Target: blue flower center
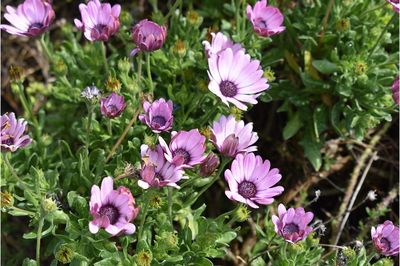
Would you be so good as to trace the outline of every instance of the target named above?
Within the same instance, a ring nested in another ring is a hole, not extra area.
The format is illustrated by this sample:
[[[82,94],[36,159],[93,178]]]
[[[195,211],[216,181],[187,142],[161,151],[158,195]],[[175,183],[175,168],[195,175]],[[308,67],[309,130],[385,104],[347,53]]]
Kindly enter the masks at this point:
[[[178,149],[174,151],[173,152],[173,157],[177,157],[180,156],[184,159],[183,164],[187,164],[190,160],[191,158],[189,152],[181,148]]]
[[[221,82],[219,86],[220,88],[220,90],[223,96],[228,97],[233,97],[237,95],[238,89],[236,85],[232,82],[228,80],[225,80]]]
[[[256,195],[257,191],[256,185],[252,182],[246,181],[242,181],[238,186],[238,193],[242,196],[247,199],[250,198],[254,197]]]
[[[261,19],[260,19],[256,21],[255,24],[256,26],[261,28],[265,29],[267,28],[267,24],[266,21],[265,21]]]
[[[293,223],[288,223],[290,224],[285,225],[282,231],[283,231],[283,234],[290,234],[297,233],[299,232],[299,228],[298,225],[297,225]]]
[[[105,205],[100,208],[99,213],[102,216],[107,216],[109,220],[111,225],[114,225],[118,220],[120,216],[119,210],[113,205],[112,205],[108,204],[110,205]]]
[[[2,136],[2,138],[1,143],[9,146],[14,144],[14,139],[13,137],[9,135],[4,135],[6,136]]]
[[[151,123],[153,127],[159,128],[165,125],[166,123],[166,119],[162,116],[154,116],[152,119]]]

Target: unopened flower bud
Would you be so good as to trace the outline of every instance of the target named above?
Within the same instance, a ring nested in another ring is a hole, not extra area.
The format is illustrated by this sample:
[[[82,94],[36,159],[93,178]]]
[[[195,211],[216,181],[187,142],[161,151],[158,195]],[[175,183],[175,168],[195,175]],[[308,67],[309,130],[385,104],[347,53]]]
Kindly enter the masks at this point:
[[[263,76],[266,78],[267,78],[268,82],[273,82],[275,79],[275,73],[271,68],[267,68],[264,72]]]
[[[241,206],[236,210],[235,215],[237,219],[237,221],[241,222],[245,221],[249,218],[250,214],[250,212],[247,207],[242,205],[243,206]]]
[[[119,70],[124,73],[128,73],[130,71],[131,67],[131,63],[130,63],[128,58],[124,58],[119,60],[118,61],[117,65]]]
[[[210,128],[208,127],[206,127],[199,130],[199,131],[202,135],[206,137],[206,139],[210,139],[212,135],[212,132]]]
[[[200,175],[204,177],[207,177],[212,175],[215,171],[219,165],[220,162],[218,156],[211,152],[208,155],[201,165],[200,166]]]
[[[12,82],[22,82],[23,80],[23,69],[21,67],[13,65],[12,64],[9,68],[9,77]]]
[[[150,266],[152,261],[152,254],[149,252],[145,250],[143,250],[138,253],[136,258],[136,262],[138,265],[139,266]]]
[[[120,90],[121,86],[121,84],[119,80],[114,76],[110,75],[106,81],[105,83],[105,87],[106,87],[108,91],[113,92],[118,92]]]
[[[354,251],[355,250],[349,247],[345,247],[342,251],[343,251],[343,255],[349,260],[351,260],[356,256],[356,252]]]
[[[67,73],[68,69],[67,65],[65,63],[62,58],[59,57],[55,59],[54,66],[54,70],[57,74],[61,75],[65,75]]]
[[[180,56],[183,57],[186,53],[186,51],[185,42],[181,40],[177,40],[174,45],[173,48],[173,52],[174,52]]]
[[[158,195],[154,195],[149,199],[149,203],[150,207],[157,209],[161,207],[163,203],[162,198]]]
[[[70,246],[68,245],[61,245],[58,249],[55,254],[55,258],[60,262],[64,264],[66,264],[71,263],[71,262],[74,257],[74,252]]]
[[[350,27],[350,20],[347,18],[343,18],[345,19],[339,19],[341,20],[337,21],[336,28],[340,31],[347,31]]]
[[[56,202],[51,198],[45,198],[42,202],[42,208],[45,213],[51,213],[57,210],[58,208]]]
[[[357,75],[362,75],[366,73],[368,69],[368,66],[366,62],[362,60],[360,60],[356,62],[354,66],[354,70]]]
[[[230,112],[232,116],[233,115],[235,117],[236,121],[237,121],[241,120],[243,115],[243,111],[238,108],[234,106],[230,108]]]
[[[12,194],[11,194],[7,191],[3,192],[0,192],[1,202],[1,207],[7,207],[5,208],[13,206],[14,199],[13,198]]]
[[[193,10],[189,10],[186,14],[187,20],[189,23],[190,24],[196,26],[200,26],[203,21],[203,19],[197,12]]]

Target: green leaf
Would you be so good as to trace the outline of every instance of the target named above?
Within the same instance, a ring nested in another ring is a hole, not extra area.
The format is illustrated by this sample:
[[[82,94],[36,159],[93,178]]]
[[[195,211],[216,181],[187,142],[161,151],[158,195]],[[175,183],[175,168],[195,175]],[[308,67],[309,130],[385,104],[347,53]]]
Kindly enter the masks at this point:
[[[283,130],[283,138],[286,140],[290,139],[293,135],[294,136],[303,125],[301,120],[300,117],[299,112],[298,112],[293,116],[292,116],[288,122]]]
[[[324,74],[330,74],[339,71],[340,69],[337,64],[331,62],[325,59],[323,60],[314,60],[312,61],[312,65],[320,72]]]
[[[314,139],[311,134],[314,134],[311,132],[307,132],[306,134],[300,142],[300,143],[304,149],[305,156],[307,157],[313,166],[316,171],[318,171],[322,165],[322,161],[320,149],[322,145],[315,140]]]

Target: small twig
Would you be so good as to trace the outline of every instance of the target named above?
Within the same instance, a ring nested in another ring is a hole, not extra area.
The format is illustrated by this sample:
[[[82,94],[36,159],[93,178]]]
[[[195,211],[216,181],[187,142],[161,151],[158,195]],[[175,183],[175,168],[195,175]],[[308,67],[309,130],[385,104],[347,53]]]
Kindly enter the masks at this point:
[[[366,168],[365,169],[361,178],[353,194],[344,217],[343,218],[340,225],[338,234],[337,235],[335,240],[334,245],[337,245],[345,225],[349,217],[354,204],[359,192],[360,192],[362,186],[373,162],[376,158],[377,152],[375,151],[371,157]]]
[[[357,183],[357,180],[363,167],[364,167],[366,161],[373,151],[373,150],[381,138],[390,127],[390,123],[387,123],[371,140],[368,146],[360,157],[357,164],[352,173],[349,184],[348,184],[344,198],[339,208],[338,215],[337,213],[336,217],[343,217],[347,209],[347,207],[350,201]],[[331,243],[337,244],[336,239],[337,234],[339,230],[337,224],[332,226]]]
[[[132,126],[135,121],[136,121],[141,109],[139,108],[134,114],[132,118],[122,134],[121,135],[115,144],[112,148],[109,154],[106,159],[106,162],[108,162],[111,158],[114,153],[121,143],[126,136],[129,130]]]

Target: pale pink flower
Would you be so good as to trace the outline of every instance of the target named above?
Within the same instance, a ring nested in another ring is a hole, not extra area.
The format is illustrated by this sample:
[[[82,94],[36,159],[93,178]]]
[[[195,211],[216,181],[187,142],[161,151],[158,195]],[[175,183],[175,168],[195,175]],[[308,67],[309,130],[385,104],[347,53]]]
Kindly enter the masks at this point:
[[[155,149],[151,149],[146,145],[141,145],[141,152],[142,158],[144,162],[142,166],[141,173],[142,179],[138,181],[138,185],[144,189],[147,189],[151,187],[157,187],[169,186],[179,188],[179,187],[176,183],[182,179],[187,177],[183,177],[183,170],[167,161],[164,156],[164,151],[160,145],[156,145]]]
[[[282,24],[284,19],[282,14],[278,8],[267,5],[267,0],[262,0],[256,2],[253,9],[249,4],[247,7],[247,15],[250,21],[252,22],[254,31],[261,36],[271,36],[279,33],[285,30],[285,28]]]
[[[260,61],[256,60],[252,60],[248,54],[245,54],[243,50],[239,50],[235,54],[231,48],[227,48],[218,55],[211,56],[208,60],[209,69],[208,73],[210,80],[208,87],[208,89],[221,98],[222,102],[229,106],[229,102],[233,103],[238,108],[242,110],[247,110],[246,103],[257,104],[256,98],[264,91],[268,89],[269,86],[266,78],[263,78],[263,71],[261,68]]]
[[[109,37],[114,34],[119,30],[120,24],[119,17],[121,10],[121,6],[117,4],[111,7],[110,3],[102,3],[98,0],[90,0],[87,5],[83,4],[83,3],[79,5],[82,21],[78,19],[74,19],[75,26],[82,31],[87,39],[91,41],[108,41]]]
[[[161,97],[160,99],[156,100],[152,103],[145,101],[143,104],[143,108],[145,113],[139,116],[140,121],[147,124],[154,133],[160,133],[164,131],[169,131],[172,127],[174,118],[173,115],[173,103],[171,100],[167,101]]]
[[[400,249],[399,242],[400,232],[399,227],[394,225],[391,221],[387,220],[382,224],[378,224],[377,228],[373,227],[371,229],[371,235],[373,243],[378,252],[386,256],[394,256],[399,254]]]
[[[283,204],[279,204],[278,209],[278,216],[274,215],[272,216],[272,220],[275,226],[275,231],[278,235],[282,236],[285,240],[291,243],[295,243],[306,238],[309,233],[314,229],[308,225],[315,215],[311,212],[305,212],[303,208],[289,208],[287,211]]]
[[[16,8],[10,6],[6,6],[6,12],[3,17],[12,25],[1,24],[0,29],[4,30],[11,34],[16,35],[33,37],[41,34],[46,31],[54,19],[55,18],[55,14],[51,4],[45,1],[39,0],[26,0]]]
[[[211,33],[212,37],[211,43],[207,41],[203,41],[203,44],[206,52],[206,56],[209,57],[213,55],[217,55],[221,52],[228,48],[231,48],[233,52],[234,53],[240,50],[244,50],[244,48],[242,48],[241,44],[235,43],[227,36],[220,32],[216,33],[213,32]]]
[[[393,83],[392,86],[392,95],[393,99],[398,106],[400,103],[399,86],[400,88],[400,77],[397,77]]]
[[[2,115],[0,119],[1,125],[0,139],[1,141],[1,152],[15,152],[17,149],[22,148],[30,144],[33,140],[26,134],[24,134],[26,127],[27,122],[22,118],[17,120],[13,112]]]
[[[270,169],[270,162],[267,160],[263,161],[260,156],[256,156],[252,153],[247,154],[238,154],[232,163],[231,168],[225,171],[225,179],[228,183],[230,189],[224,192],[229,199],[244,203],[253,208],[259,208],[258,204],[266,205],[270,204],[274,201],[274,197],[280,195],[285,189],[281,186],[272,187],[281,179],[278,168]]]
[[[178,166],[185,168],[190,168],[196,165],[201,164],[206,157],[204,153],[206,148],[205,142],[206,138],[202,135],[201,135],[197,129],[193,129],[189,131],[172,132],[172,137],[169,146],[160,135],[159,141],[165,152],[165,158],[170,162]]]
[[[112,177],[105,177],[102,182],[101,189],[96,185],[93,185],[91,190],[90,207],[90,213],[94,219],[89,224],[89,231],[94,234],[98,232],[100,228],[104,228],[109,233],[114,236],[122,233],[129,234],[133,234],[136,229],[135,224],[130,223],[136,216],[139,211],[133,207],[134,200],[131,194],[124,189],[114,190],[113,187],[113,181]]]
[[[227,117],[222,115],[218,121],[214,121],[211,129],[212,133],[211,140],[220,152],[225,155],[231,157],[235,157],[239,153],[246,153],[250,152],[257,151],[257,146],[251,146],[258,140],[258,136],[256,132],[253,132],[253,124],[251,123],[245,124],[244,121],[238,121],[231,115]]]

